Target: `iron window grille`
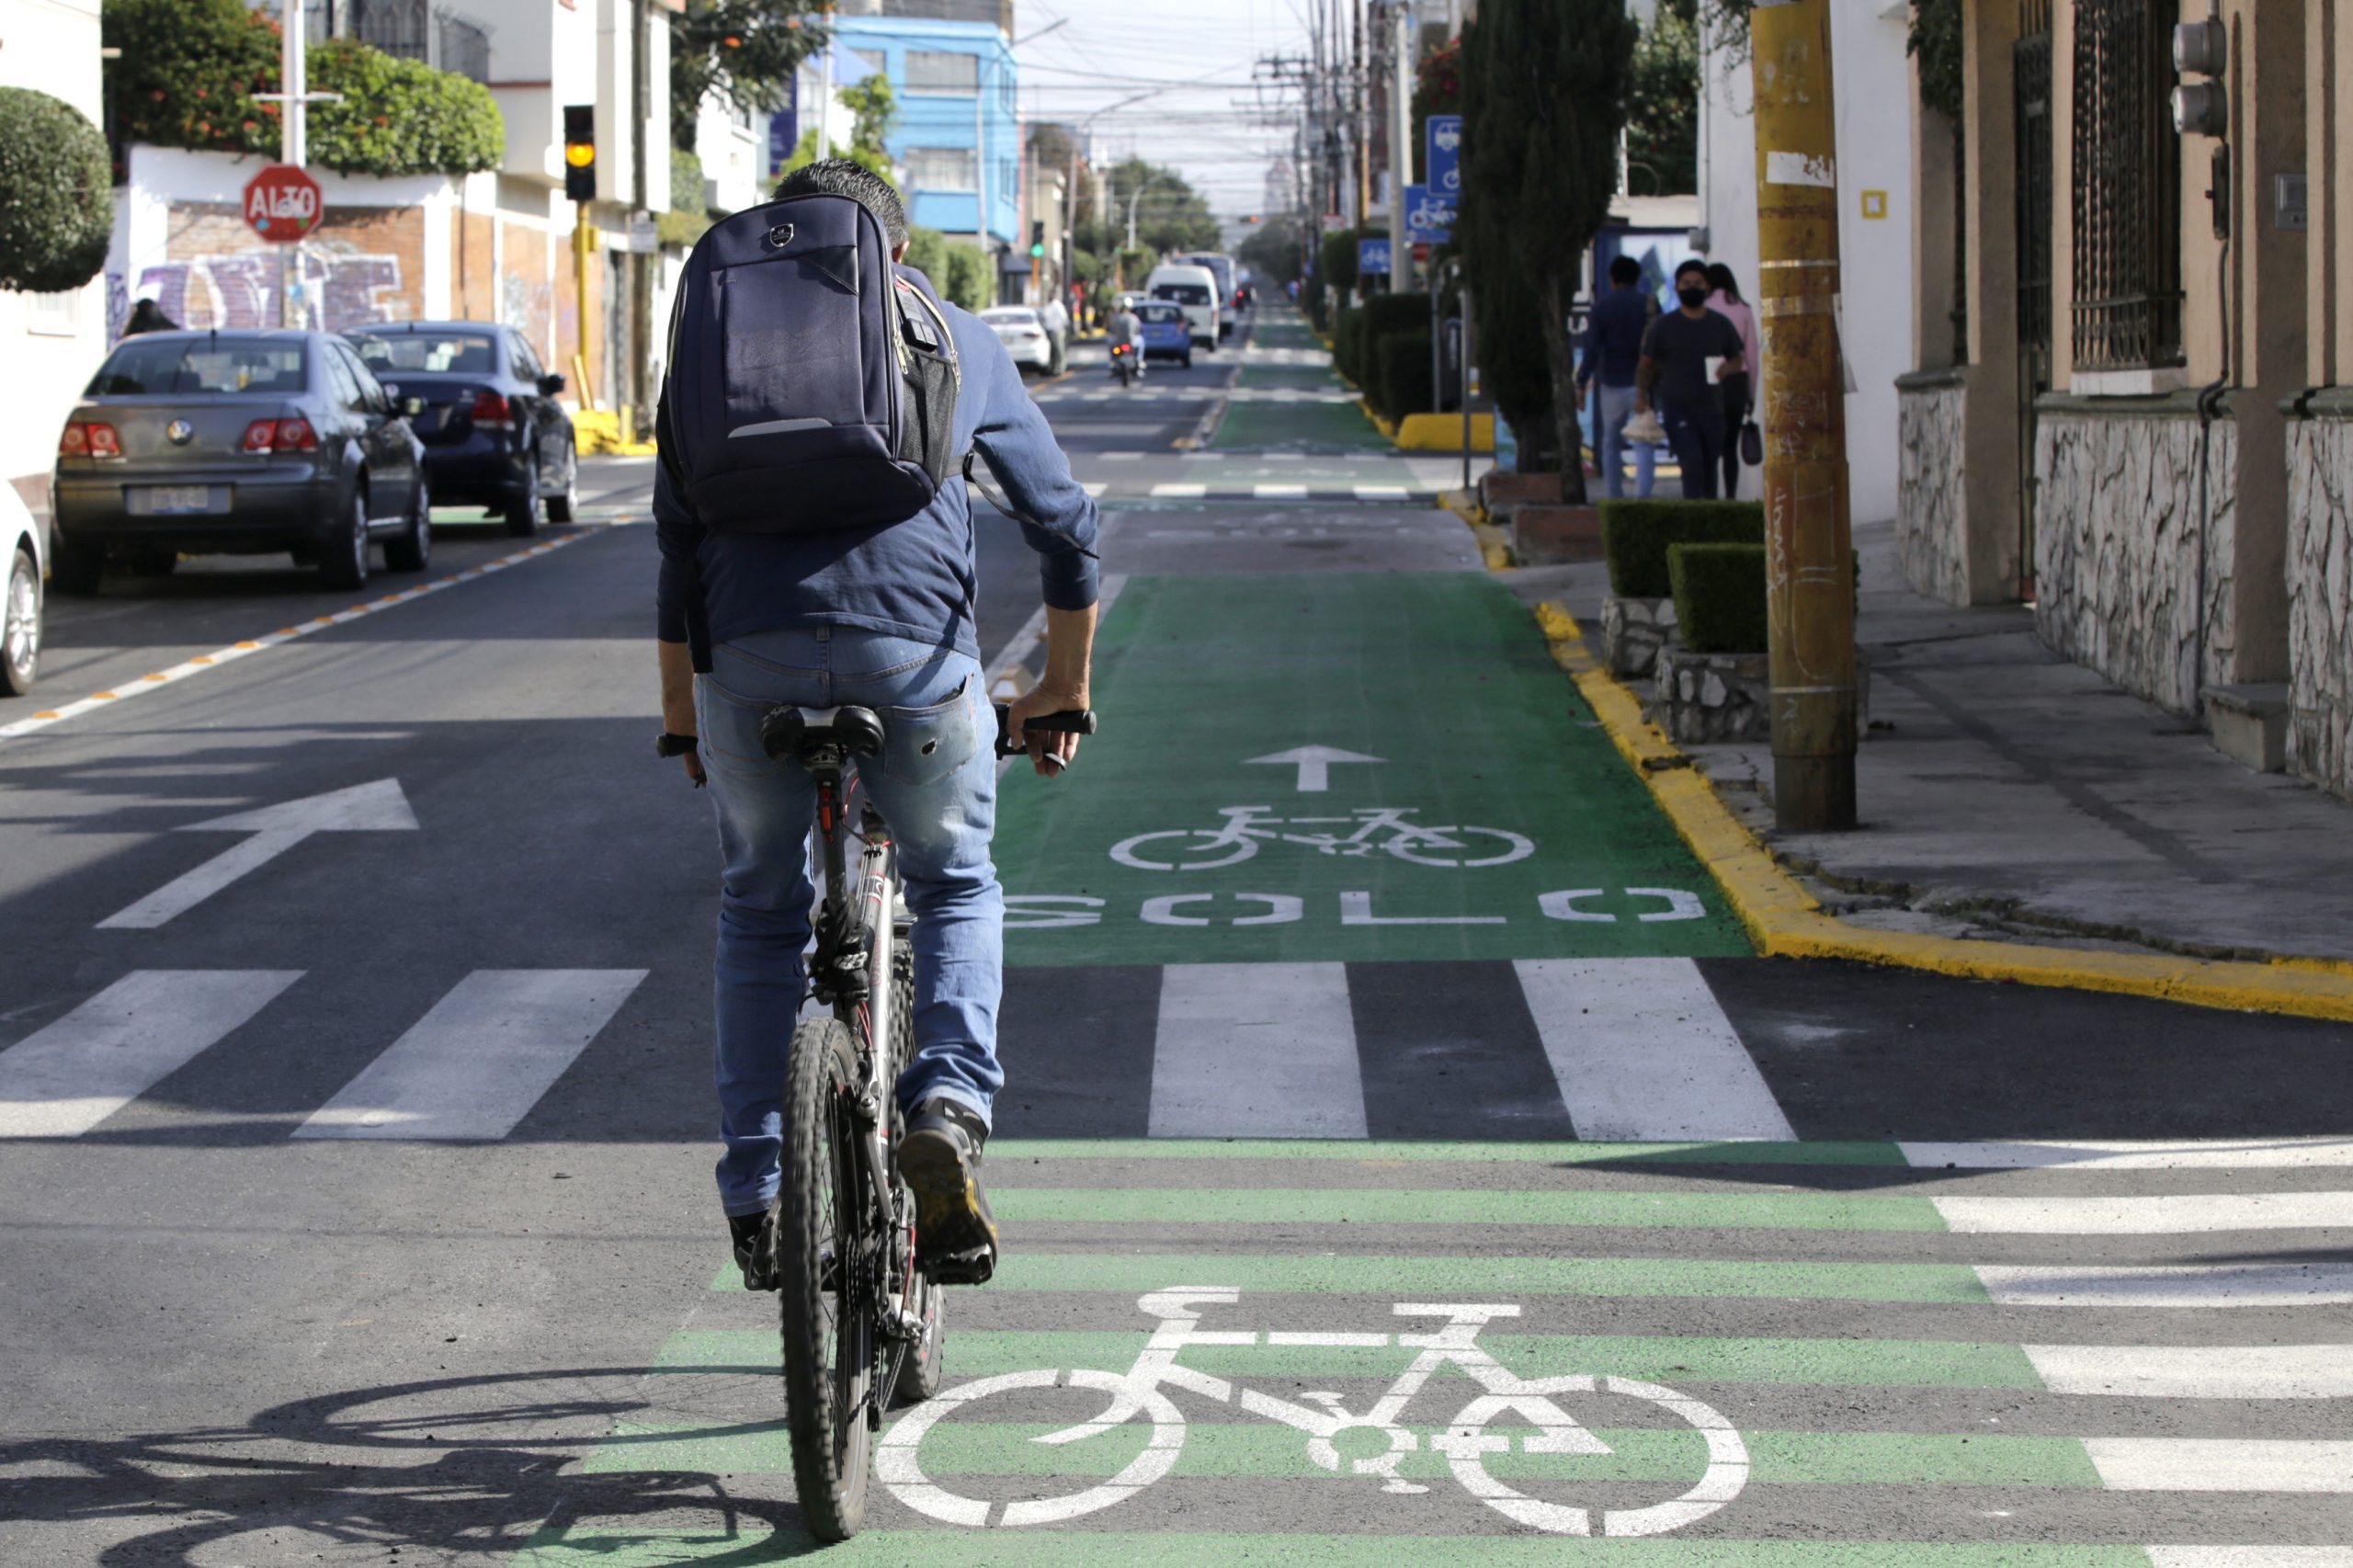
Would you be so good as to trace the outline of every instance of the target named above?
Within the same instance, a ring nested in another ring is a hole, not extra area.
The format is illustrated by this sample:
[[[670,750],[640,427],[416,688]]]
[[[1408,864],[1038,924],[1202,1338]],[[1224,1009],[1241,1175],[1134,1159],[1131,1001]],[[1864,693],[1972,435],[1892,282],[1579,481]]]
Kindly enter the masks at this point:
[[[979,57],[971,53],[939,51],[909,51],[904,57],[905,90],[911,93],[972,94],[978,90]]]
[[[2090,370],[2144,369],[2182,364],[2179,146],[2170,120],[2171,39],[2179,0],[2076,0],[2073,52],[2073,357],[2076,368]]]

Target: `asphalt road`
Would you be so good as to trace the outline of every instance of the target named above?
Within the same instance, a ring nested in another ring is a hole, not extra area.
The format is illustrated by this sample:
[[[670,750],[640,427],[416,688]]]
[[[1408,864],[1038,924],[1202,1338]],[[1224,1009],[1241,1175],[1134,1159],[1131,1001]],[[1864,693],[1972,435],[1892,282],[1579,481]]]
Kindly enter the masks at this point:
[[[949,1396],[886,1430],[899,1469],[843,1563],[1692,1563],[2345,1568],[2353,1521],[2344,1405],[2353,1395],[2353,1029],[1754,957],[1451,517],[1418,502],[1450,465],[1389,455],[1347,426],[1297,324],[1272,320],[1252,343],[1120,392],[1092,354],[1037,393],[1108,512],[1100,734],[1061,782],[1007,774],[998,859],[1013,911],[994,1188],[1009,1243],[999,1281],[950,1299]],[[0,1564],[760,1563],[804,1551],[780,1426],[770,1302],[723,1288],[707,1068],[714,856],[708,802],[654,761],[647,464],[592,462],[582,522],[525,544],[444,514],[429,584],[386,577],[358,605],[274,562],[204,563],[54,608],[42,705],[107,699],[0,744]],[[1092,1416],[1103,1396],[1029,1372],[1131,1367],[1156,1329],[1191,1374],[1165,1412],[1067,1445],[1029,1441]],[[982,631],[1000,669],[1030,656],[1036,578],[1012,526],[983,523]],[[1149,1454],[1174,1455],[1150,1485],[1111,1483]],[[1400,1395],[1388,1427],[1337,1421]]]

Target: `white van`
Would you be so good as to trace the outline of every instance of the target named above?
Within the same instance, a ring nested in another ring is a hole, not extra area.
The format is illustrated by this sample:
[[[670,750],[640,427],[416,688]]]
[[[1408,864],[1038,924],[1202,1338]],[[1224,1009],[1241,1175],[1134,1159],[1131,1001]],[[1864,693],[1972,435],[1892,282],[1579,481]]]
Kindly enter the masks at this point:
[[[1197,253],[1175,257],[1178,263],[1208,267],[1217,280],[1221,338],[1230,335],[1238,320],[1237,269],[1235,260],[1229,255],[1214,253]]]
[[[1194,342],[1213,350],[1221,339],[1217,276],[1206,267],[1187,263],[1165,263],[1154,268],[1145,284],[1151,299],[1176,303],[1184,309]]]

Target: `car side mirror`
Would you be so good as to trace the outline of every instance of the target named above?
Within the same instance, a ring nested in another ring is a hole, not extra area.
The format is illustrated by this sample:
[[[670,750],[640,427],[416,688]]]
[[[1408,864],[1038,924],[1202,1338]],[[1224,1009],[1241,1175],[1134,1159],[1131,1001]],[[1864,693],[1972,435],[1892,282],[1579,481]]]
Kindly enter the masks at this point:
[[[549,373],[540,377],[537,384],[538,389],[542,395],[553,396],[564,392],[567,384],[565,377],[559,373]]]
[[[426,400],[420,396],[413,395],[400,399],[398,406],[403,417],[413,419],[420,415],[426,411]]]

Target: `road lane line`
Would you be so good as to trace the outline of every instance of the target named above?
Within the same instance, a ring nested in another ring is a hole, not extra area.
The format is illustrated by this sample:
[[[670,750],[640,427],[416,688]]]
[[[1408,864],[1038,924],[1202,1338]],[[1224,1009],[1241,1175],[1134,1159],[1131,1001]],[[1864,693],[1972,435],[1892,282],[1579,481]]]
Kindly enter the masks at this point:
[[[484,970],[473,971],[292,1134],[296,1138],[483,1141],[501,1139],[526,1115],[646,977],[645,970]]]
[[[1973,1169],[2035,1169],[2063,1166],[2127,1170],[2302,1168],[2353,1166],[2353,1137],[2300,1137],[2296,1138],[2232,1138],[2205,1140],[1980,1142],[1902,1142],[1896,1145],[1913,1166]]]
[[[302,975],[302,971],[133,971],[68,1014],[0,1053],[0,1138],[69,1138],[88,1132],[144,1091],[243,1025]]]
[[[1951,1197],[1932,1200],[1952,1231],[1964,1233],[2019,1233],[2084,1235],[2148,1235],[2259,1230],[2353,1227],[2353,1191],[2076,1198],[2012,1197]]]
[[[1160,483],[1153,485],[1149,493],[1153,498],[1199,498],[1206,495],[1208,488],[1204,483]]]
[[[139,697],[313,632],[369,616],[520,563],[529,557],[541,555],[580,541],[614,524],[582,524],[579,531],[561,536],[522,554],[506,556],[369,603],[285,628],[258,638],[243,640],[145,676],[139,684],[119,691],[100,691],[80,700],[37,711],[26,718],[0,725],[0,744],[94,710]]]
[[[2281,1263],[2149,1266],[2049,1266],[1977,1265],[1972,1268],[1996,1304],[2090,1308],[2289,1308],[2353,1303],[2353,1265]]]
[[[1365,500],[1403,500],[1407,498],[1409,494],[1407,487],[1383,484],[1358,484],[1352,487],[1355,498]]]
[[[2153,1568],[2353,1568],[2353,1547],[2273,1545],[2254,1546],[2162,1545],[2147,1547]]]
[[[2353,1398],[2353,1344],[2291,1344],[2255,1346],[2160,1346],[2026,1345],[2021,1347],[2050,1391],[2061,1394],[2143,1398],[2289,1400]]]
[[[1740,1140],[1793,1141],[1796,1135],[1695,963],[1687,958],[1631,958],[1608,960],[1520,960],[1514,966],[1564,1101],[1580,1138],[1614,1141]]]
[[[1169,964],[1163,971],[1148,1127],[1153,1137],[1301,1137],[1361,1139],[1368,1135],[1361,1079],[1344,963]]]
[[[2082,1439],[2105,1487],[2113,1491],[2289,1493],[2353,1493],[2353,1442],[2324,1439],[2267,1439],[2097,1437]]]
[[[1253,486],[1252,494],[1256,499],[1304,499],[1308,494],[1308,485],[1302,483],[1257,483]]]

